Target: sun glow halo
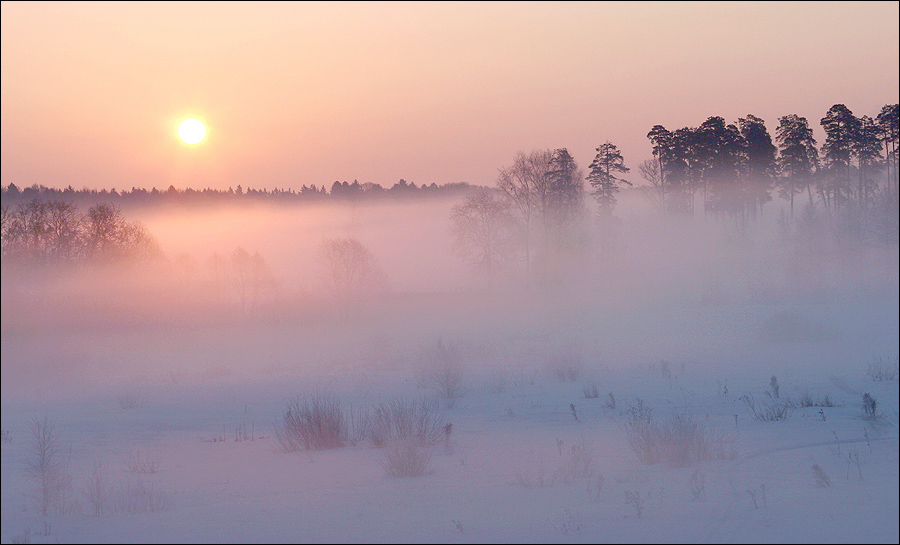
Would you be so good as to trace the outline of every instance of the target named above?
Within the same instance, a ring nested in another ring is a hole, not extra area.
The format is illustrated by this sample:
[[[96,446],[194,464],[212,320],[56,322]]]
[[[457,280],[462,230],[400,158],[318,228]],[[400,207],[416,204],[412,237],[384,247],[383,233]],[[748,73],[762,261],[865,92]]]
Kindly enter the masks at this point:
[[[177,130],[178,136],[183,143],[192,146],[198,145],[204,142],[208,132],[205,123],[196,117],[188,117],[180,123]]]

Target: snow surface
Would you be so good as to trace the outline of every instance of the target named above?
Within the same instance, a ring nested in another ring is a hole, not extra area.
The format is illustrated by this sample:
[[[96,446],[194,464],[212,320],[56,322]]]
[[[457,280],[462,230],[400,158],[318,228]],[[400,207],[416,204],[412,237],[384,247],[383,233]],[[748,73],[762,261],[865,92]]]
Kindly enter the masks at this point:
[[[722,290],[697,281],[711,261],[684,260],[667,275],[640,276],[636,271],[663,258],[667,249],[629,245],[631,273],[612,290],[593,292],[580,285],[562,296],[511,291],[489,295],[468,289],[400,294],[348,324],[332,318],[186,323],[142,318],[121,323],[59,318],[51,303],[32,322],[17,305],[30,295],[4,286],[2,354],[2,543],[329,542],[692,542],[898,543],[898,381],[875,381],[867,370],[875,358],[894,363],[898,353],[897,247],[859,276],[835,266],[816,289],[798,290],[762,262],[724,261],[744,272],[721,269]],[[432,398],[453,432],[430,449],[432,473],[420,477],[388,478],[382,465],[387,450],[364,442],[333,450],[281,452],[273,433],[288,400],[317,391],[333,392],[347,411],[392,399]],[[729,456],[680,466],[642,463],[628,443],[629,419],[638,407],[648,408],[657,423],[678,415],[694,419]],[[34,496],[36,481],[24,469],[33,456],[29,419],[45,415],[56,425],[70,483],[59,508],[42,517]],[[443,399],[423,381],[423,356],[440,338],[462,354],[462,390],[459,398]],[[105,512],[94,517],[86,492],[96,463],[104,476]],[[752,396],[757,409],[791,401],[785,421],[757,421],[744,396]],[[581,475],[566,468],[579,448],[589,453],[590,470]],[[867,418],[861,402],[865,392],[877,399],[876,418]],[[435,245],[422,263],[441,263],[447,246]],[[806,392],[815,401],[828,396],[834,406],[799,406]],[[819,466],[830,484],[818,481],[812,466]],[[777,401],[770,381],[774,375],[780,387]],[[599,397],[584,397],[593,384]],[[153,472],[136,473],[133,462]]]

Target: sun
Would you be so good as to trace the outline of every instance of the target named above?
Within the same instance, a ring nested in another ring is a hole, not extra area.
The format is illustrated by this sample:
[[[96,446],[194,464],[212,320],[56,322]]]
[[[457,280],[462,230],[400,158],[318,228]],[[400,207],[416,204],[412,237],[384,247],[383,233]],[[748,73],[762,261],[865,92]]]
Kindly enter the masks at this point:
[[[206,124],[202,120],[195,116],[190,116],[181,121],[178,127],[177,132],[179,138],[185,145],[194,146],[201,144],[206,140],[208,132]]]

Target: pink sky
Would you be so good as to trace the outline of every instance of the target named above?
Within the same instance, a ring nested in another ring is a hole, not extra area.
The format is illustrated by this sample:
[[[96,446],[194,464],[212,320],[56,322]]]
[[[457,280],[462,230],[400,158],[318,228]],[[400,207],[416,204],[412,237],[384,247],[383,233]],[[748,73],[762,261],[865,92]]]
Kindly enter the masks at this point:
[[[619,147],[631,168],[651,155],[646,134],[655,123],[671,129],[698,125],[715,114],[733,122],[749,113],[762,117],[773,134],[779,116],[793,113],[807,117],[823,140],[818,121],[832,104],[845,103],[856,115],[874,115],[900,95],[898,2],[795,2],[357,3],[48,3],[3,1],[2,10],[2,184],[104,188],[229,187],[283,188],[353,179],[390,186],[401,178],[420,184],[462,182],[493,186],[498,171],[520,150],[566,147],[586,170],[598,145],[608,139]],[[190,112],[210,121],[209,142],[194,149],[181,146],[175,138],[176,121]]]

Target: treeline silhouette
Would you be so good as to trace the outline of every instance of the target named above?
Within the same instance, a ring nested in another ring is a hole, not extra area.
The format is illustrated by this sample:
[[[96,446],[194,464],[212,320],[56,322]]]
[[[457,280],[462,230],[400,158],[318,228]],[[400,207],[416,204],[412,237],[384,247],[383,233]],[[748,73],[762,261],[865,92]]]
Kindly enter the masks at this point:
[[[0,242],[0,253],[5,272],[12,266],[25,265],[37,266],[118,263],[126,261],[137,262],[161,257],[162,253],[154,237],[138,222],[130,222],[125,219],[118,207],[108,204],[96,204],[83,214],[75,204],[61,200],[45,201],[34,199],[12,208],[4,203],[0,212],[2,223]]]
[[[402,179],[389,188],[370,182],[334,182],[329,191],[325,186],[303,185],[299,190],[289,189],[256,189],[249,187],[245,189],[240,185],[224,190],[208,188],[199,190],[190,188],[180,190],[172,186],[162,191],[154,187],[150,190],[134,187],[130,190],[102,189],[74,189],[71,185],[63,189],[52,188],[36,184],[21,189],[14,182],[0,188],[3,206],[13,206],[35,200],[42,202],[61,201],[88,207],[106,203],[129,208],[176,204],[193,206],[253,202],[286,203],[337,200],[356,200],[397,199],[466,194],[476,187],[464,182],[420,185]]]
[[[695,194],[702,194],[703,210],[732,215],[755,216],[777,188],[779,196],[790,200],[792,214],[795,196],[805,192],[809,203],[822,204],[826,210],[837,211],[851,207],[859,210],[881,205],[897,209],[897,186],[898,104],[885,105],[875,118],[865,115],[858,117],[844,104],[834,104],[819,121],[827,136],[819,148],[806,118],[793,114],[779,117],[774,140],[760,117],[749,115],[738,119],[737,123],[728,123],[720,116],[710,117],[698,127],[684,127],[671,132],[661,125],[655,125],[647,135],[652,145],[653,158],[638,165],[641,175],[657,190],[667,212],[694,212]]]

